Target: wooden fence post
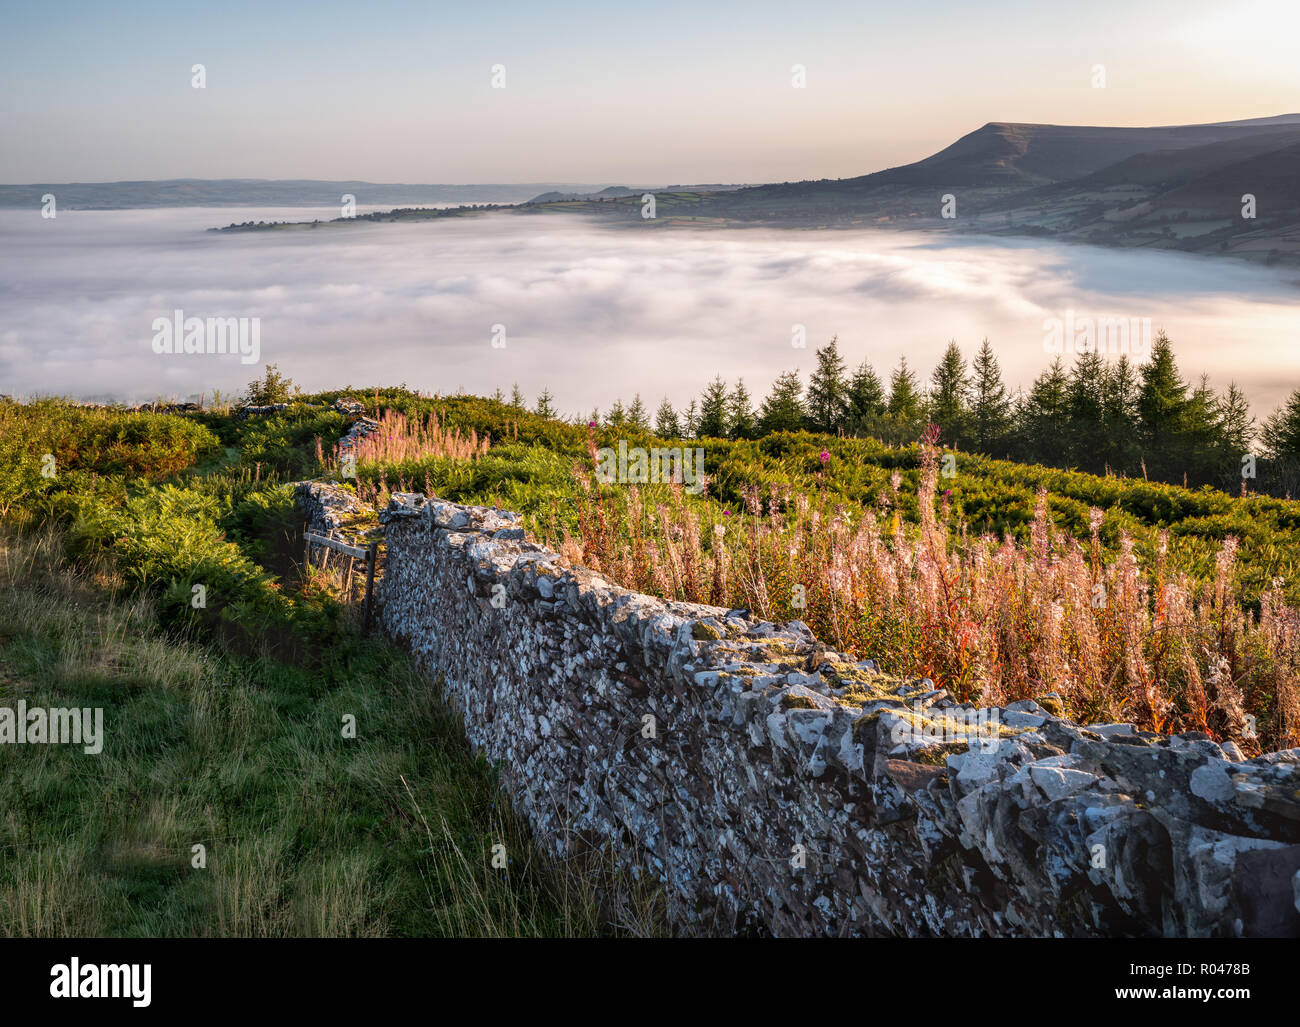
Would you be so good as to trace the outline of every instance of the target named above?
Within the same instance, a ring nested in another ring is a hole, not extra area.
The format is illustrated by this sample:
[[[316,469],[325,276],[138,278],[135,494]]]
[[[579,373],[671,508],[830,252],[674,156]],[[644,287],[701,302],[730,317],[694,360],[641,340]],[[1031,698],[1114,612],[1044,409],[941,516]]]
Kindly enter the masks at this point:
[[[368,637],[370,633],[373,613],[373,587],[377,555],[378,541],[372,541],[369,545],[367,555],[366,592],[365,594],[362,637]]]

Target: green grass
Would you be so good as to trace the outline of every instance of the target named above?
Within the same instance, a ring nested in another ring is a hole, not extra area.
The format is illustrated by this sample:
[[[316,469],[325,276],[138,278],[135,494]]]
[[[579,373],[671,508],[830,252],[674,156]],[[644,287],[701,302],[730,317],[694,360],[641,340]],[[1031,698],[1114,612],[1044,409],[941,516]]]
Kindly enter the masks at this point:
[[[596,897],[596,884],[616,892],[623,884],[609,867],[553,866],[507,807],[492,768],[467,748],[459,722],[400,652],[383,642],[344,637],[311,668],[225,654],[160,632],[149,603],[141,597],[107,598],[104,577],[67,570],[55,535],[0,539],[0,706],[104,708],[104,742],[98,756],[72,745],[0,745],[0,791],[9,799],[0,815],[0,935],[81,936],[586,936],[618,931]],[[511,861],[505,870],[490,867],[491,846],[503,843]],[[356,719],[356,738],[343,738],[343,716]],[[195,844],[206,848],[206,868],[193,867]],[[625,915],[626,930],[651,931],[651,921],[636,925]]]
[[[608,851],[558,863],[510,810],[494,769],[468,748],[459,720],[404,654],[383,641],[359,638],[356,609],[342,601],[338,583],[318,573],[300,581],[296,516],[286,479],[318,472],[314,440],[334,441],[346,427],[338,413],[300,403],[286,417],[244,421],[212,412],[185,417],[88,410],[48,400],[26,406],[0,402],[0,589],[0,706],[103,708],[105,740],[99,755],[68,745],[0,745],[0,936],[578,936],[662,933],[662,896],[622,876]],[[189,601],[193,583],[207,585],[209,605],[196,611]],[[492,868],[492,846],[505,845],[509,866]],[[356,737],[343,737],[344,717],[355,717]],[[54,453],[54,474],[42,474],[45,453]],[[207,865],[192,865],[201,844]]]

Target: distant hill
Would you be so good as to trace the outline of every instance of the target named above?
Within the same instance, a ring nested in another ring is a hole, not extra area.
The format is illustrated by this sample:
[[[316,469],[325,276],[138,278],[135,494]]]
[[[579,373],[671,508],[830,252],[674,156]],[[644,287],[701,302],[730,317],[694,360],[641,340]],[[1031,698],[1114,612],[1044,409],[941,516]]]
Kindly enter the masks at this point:
[[[548,201],[554,208],[596,213],[653,228],[673,223],[829,227],[869,226],[1053,237],[1124,248],[1154,247],[1196,253],[1233,255],[1265,263],[1300,265],[1300,113],[1210,124],[1129,128],[990,122],[932,155],[911,164],[850,178],[761,185],[722,192],[706,190],[658,193],[655,221],[643,221],[635,198]],[[1243,195],[1256,197],[1256,218],[1242,217]],[[956,218],[941,217],[944,195],[952,195]]]
[[[675,192],[725,192],[745,188],[741,185],[711,184],[648,186],[633,188],[618,186],[611,186],[596,192],[574,192],[552,191],[537,196],[528,202],[535,204],[592,200],[601,200],[611,198],[639,197],[648,192],[670,191]]]
[[[192,206],[339,206],[343,194],[355,195],[357,205],[424,205],[492,203],[522,203],[544,191],[587,194],[599,186],[588,184],[556,183],[474,184],[399,184],[358,181],[235,179],[176,179],[171,180],[94,183],[43,183],[19,185],[0,185],[0,208],[39,209],[43,194],[54,193],[61,209],[97,209],[152,208]]]
[[[1300,113],[1207,124],[1137,128],[991,122],[915,163],[854,177],[756,185],[554,187],[513,200],[496,196],[518,215],[565,212],[595,214],[630,227],[655,230],[669,226],[874,227],[1057,238],[1119,248],[1153,248],[1239,257],[1266,264],[1300,265]],[[342,224],[471,216],[482,211],[442,212],[396,210],[336,222]],[[386,203],[380,192],[365,192],[355,183],[326,183],[330,197],[348,185],[360,203]],[[226,230],[261,231],[314,226],[249,222]],[[643,219],[641,197],[647,191],[656,195],[656,217]],[[1255,218],[1243,217],[1246,196],[1255,197]],[[455,187],[488,191],[506,187]],[[941,216],[946,205],[955,217]]]
[[[1028,124],[989,123],[930,157],[914,163],[851,180],[883,185],[978,186],[1031,185],[1074,180],[1140,154],[1156,151],[1181,151],[1224,142],[1234,144],[1276,132],[1277,119],[1262,119],[1264,125],[1253,121],[1216,125],[1172,126],[1149,128],[1082,127]]]

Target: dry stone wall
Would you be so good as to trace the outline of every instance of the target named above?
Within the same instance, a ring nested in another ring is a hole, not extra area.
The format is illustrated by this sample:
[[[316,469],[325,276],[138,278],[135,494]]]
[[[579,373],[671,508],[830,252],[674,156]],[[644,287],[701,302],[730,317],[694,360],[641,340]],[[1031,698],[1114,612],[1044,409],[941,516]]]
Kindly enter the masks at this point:
[[[403,642],[463,716],[469,740],[501,767],[504,786],[543,844],[564,855],[580,846],[606,845],[635,872],[648,872],[664,883],[673,918],[684,932],[697,934],[1021,936],[1297,936],[1300,929],[1300,749],[1251,759],[1202,735],[1156,736],[1123,724],[1079,726],[1028,700],[981,712],[921,680],[898,680],[826,647],[801,623],[771,624],[739,611],[668,602],[625,590],[525,539],[517,515],[399,494],[382,514],[387,546],[381,618],[388,635]],[[308,486],[304,509],[328,507],[311,499],[322,487]]]

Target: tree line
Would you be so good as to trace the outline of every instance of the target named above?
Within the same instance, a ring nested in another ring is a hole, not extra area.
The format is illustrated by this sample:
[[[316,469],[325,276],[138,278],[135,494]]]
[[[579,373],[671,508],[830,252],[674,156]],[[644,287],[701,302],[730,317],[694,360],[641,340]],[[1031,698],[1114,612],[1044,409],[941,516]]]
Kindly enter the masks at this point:
[[[618,399],[604,415],[593,409],[588,421],[613,428],[656,433],[660,437],[754,439],[773,432],[802,430],[877,439],[895,445],[914,443],[931,423],[939,426],[944,447],[1003,459],[1199,486],[1205,484],[1236,491],[1244,480],[1250,491],[1300,495],[1300,389],[1257,427],[1244,392],[1234,383],[1216,393],[1203,375],[1195,384],[1184,379],[1166,333],[1158,333],[1147,361],[1137,366],[1126,354],[1111,362],[1097,352],[1078,354],[1070,367],[1058,355],[1026,390],[1009,390],[992,347],[986,338],[969,364],[954,340],[924,383],[903,357],[885,381],[866,360],[850,372],[835,338],[816,352],[816,365],[805,384],[796,370],[779,375],[767,396],[756,404],[741,378],[730,388],[719,375],[681,412],[665,398],[652,416],[638,394],[627,407]],[[557,416],[551,392],[544,390],[533,410],[543,416]],[[509,404],[525,410],[525,400],[516,385]]]

